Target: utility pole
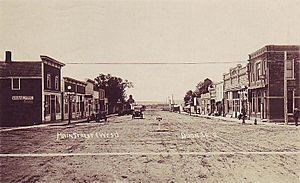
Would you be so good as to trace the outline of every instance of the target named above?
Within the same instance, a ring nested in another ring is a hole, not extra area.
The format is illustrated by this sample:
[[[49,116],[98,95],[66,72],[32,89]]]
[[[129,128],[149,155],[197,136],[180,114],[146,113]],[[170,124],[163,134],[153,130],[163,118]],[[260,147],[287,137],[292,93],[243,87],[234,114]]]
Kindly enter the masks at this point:
[[[287,126],[288,122],[288,118],[287,103],[288,92],[287,89],[287,51],[285,51],[284,54],[284,117],[285,123]]]
[[[172,103],[170,104],[174,104],[174,95],[172,93]]]

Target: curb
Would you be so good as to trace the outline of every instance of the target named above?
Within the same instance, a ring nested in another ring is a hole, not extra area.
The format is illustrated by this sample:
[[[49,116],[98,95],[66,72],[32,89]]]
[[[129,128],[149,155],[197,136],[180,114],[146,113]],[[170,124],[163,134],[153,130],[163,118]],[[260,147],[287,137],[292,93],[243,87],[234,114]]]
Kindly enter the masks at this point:
[[[194,117],[198,117],[208,119],[212,119],[210,120],[216,119],[221,120],[227,122],[234,122],[242,124],[241,120],[239,120],[236,118],[217,117],[215,116],[209,116],[197,114],[192,114],[190,115],[189,113],[181,112],[181,114],[182,114]],[[273,123],[263,122],[257,121],[257,125],[275,126],[289,127],[293,127],[295,126],[294,124],[290,124],[286,125],[282,123]],[[255,125],[253,120],[245,120],[245,124],[251,125]]]
[[[13,127],[7,127],[9,128],[4,127],[1,129],[0,127],[0,132],[12,131],[17,130],[28,129],[33,128],[37,128],[56,126],[68,126],[69,124],[68,125],[68,120],[65,120],[60,122],[54,123],[44,123],[36,125],[27,126]],[[84,119],[80,119],[71,121],[71,122],[70,126],[71,125],[82,123],[89,123],[93,121],[87,121],[87,118]],[[112,116],[117,116],[117,114],[109,114],[111,115],[107,115],[107,118],[114,117]]]

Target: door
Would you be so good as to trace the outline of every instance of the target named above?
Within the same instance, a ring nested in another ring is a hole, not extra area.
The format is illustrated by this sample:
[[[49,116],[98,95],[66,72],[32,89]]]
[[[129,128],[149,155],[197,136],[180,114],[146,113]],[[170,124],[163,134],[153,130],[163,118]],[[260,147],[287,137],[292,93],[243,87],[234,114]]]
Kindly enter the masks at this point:
[[[56,104],[55,95],[51,95],[51,99],[50,112],[50,121],[55,121],[56,119]]]

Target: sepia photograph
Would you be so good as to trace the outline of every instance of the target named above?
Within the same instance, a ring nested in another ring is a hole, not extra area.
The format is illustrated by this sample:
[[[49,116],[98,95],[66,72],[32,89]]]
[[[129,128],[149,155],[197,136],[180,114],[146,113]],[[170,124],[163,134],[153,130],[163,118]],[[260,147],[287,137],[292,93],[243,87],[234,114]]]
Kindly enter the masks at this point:
[[[84,0],[0,0],[0,183],[188,183],[300,183],[300,132],[298,124],[300,111],[300,0]]]

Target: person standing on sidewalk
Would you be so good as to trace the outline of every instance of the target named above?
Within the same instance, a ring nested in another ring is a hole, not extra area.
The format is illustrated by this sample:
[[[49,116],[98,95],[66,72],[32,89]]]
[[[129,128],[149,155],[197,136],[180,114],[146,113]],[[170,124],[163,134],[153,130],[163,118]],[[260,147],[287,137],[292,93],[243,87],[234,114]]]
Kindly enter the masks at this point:
[[[293,116],[295,123],[296,126],[298,126],[299,110],[300,109],[296,108],[294,110]]]
[[[246,109],[243,107],[241,110],[242,125],[243,124],[245,124],[246,114]]]

